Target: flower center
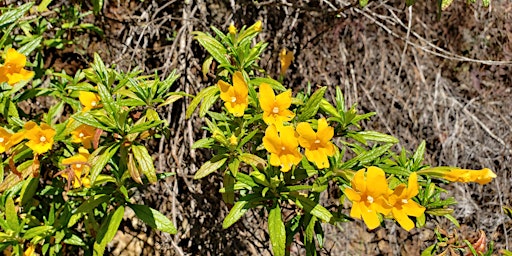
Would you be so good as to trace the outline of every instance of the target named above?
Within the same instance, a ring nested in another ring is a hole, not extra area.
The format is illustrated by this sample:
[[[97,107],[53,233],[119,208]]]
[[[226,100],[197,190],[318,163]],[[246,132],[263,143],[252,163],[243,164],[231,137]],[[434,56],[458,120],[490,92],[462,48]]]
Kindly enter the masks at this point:
[[[96,101],[92,101],[91,104],[92,107],[95,107],[97,105]]]
[[[402,204],[407,204],[408,202],[408,200],[407,199],[403,199],[401,200]]]
[[[79,169],[79,167],[80,169],[82,165],[80,164],[75,164],[75,167]]]
[[[0,137],[0,143],[3,143],[4,142],[4,138],[2,137]]]
[[[39,140],[41,141],[39,142],[45,142],[47,140],[45,136],[41,136]]]
[[[274,114],[280,113],[279,112],[279,108],[278,107],[274,107],[272,111]]]
[[[315,144],[319,144],[321,141],[318,139],[314,141]]]
[[[236,102],[237,98],[235,97],[231,97],[231,102],[234,103]]]
[[[283,151],[287,149],[283,146],[281,149]]]
[[[85,136],[82,132],[80,132],[78,137],[81,138]]]
[[[369,203],[373,203],[374,202],[374,198],[371,196],[367,196],[367,200]]]

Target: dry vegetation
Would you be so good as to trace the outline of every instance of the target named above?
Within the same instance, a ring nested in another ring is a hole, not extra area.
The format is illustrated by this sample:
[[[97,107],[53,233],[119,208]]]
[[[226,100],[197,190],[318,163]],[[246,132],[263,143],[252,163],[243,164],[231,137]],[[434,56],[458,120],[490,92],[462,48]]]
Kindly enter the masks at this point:
[[[365,8],[360,8],[355,1],[336,0],[260,1],[177,0],[171,1],[106,0],[102,15],[89,18],[106,32],[104,37],[92,35],[68,51],[56,52],[51,61],[73,71],[68,65],[84,67],[94,51],[98,52],[105,60],[123,70],[138,66],[148,73],[157,72],[165,77],[175,68],[182,74],[176,89],[193,94],[215,82],[214,74],[203,79],[200,67],[206,56],[204,50],[192,39],[191,31],[210,31],[211,24],[225,30],[232,20],[239,27],[262,19],[265,28],[260,37],[270,43],[260,65],[274,77],[278,74],[278,53],[282,46],[294,51],[296,56],[284,85],[298,92],[310,83],[314,86],[329,86],[331,96],[336,86],[341,86],[348,104],[358,103],[360,111],[379,113],[366,126],[396,136],[401,142],[398,147],[412,150],[423,140],[427,141],[426,163],[434,165],[454,165],[475,169],[490,167],[499,177],[486,186],[459,184],[447,187],[460,203],[455,210],[455,216],[463,226],[462,233],[467,239],[482,228],[498,249],[512,249],[512,221],[503,214],[501,207],[512,203],[512,100],[512,3],[508,0],[492,0],[489,8],[482,7],[480,3],[468,5],[458,0],[437,19],[434,1],[420,1],[409,10],[402,1],[373,1]],[[202,123],[198,117],[187,120],[183,117],[188,102],[176,102],[166,113],[171,129],[168,138],[153,142],[158,170],[175,171],[176,175],[138,195],[138,199],[172,217],[180,232],[174,236],[152,231],[128,216],[116,242],[110,249],[113,254],[128,255],[151,254],[166,255],[270,255],[263,212],[251,212],[229,230],[222,230],[221,223],[228,210],[219,193],[221,178],[214,175],[198,181],[191,178],[209,152],[190,150],[191,143],[203,136]],[[326,246],[321,253],[325,255],[416,255],[433,242],[433,228],[437,225],[449,230],[454,226],[444,219],[434,219],[428,228],[407,233],[391,222],[372,232],[367,231],[362,223],[356,222],[328,228]],[[292,246],[292,254],[302,254],[300,246]],[[63,0],[54,4],[70,4]]]

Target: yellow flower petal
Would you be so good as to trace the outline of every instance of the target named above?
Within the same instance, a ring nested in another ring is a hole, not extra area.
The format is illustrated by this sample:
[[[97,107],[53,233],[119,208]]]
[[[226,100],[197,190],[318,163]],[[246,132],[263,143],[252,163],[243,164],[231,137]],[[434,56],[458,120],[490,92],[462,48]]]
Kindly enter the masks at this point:
[[[374,229],[380,226],[380,221],[377,212],[367,207],[363,204],[361,206],[361,213],[363,220],[368,228],[369,230]]]
[[[386,194],[388,190],[388,186],[384,171],[381,169],[377,167],[373,166],[367,168],[367,172],[366,181],[369,185],[370,183],[372,185],[367,187],[368,194],[376,198],[379,196]]]
[[[414,224],[412,220],[402,211],[400,211],[395,208],[394,207],[392,211],[394,219],[399,223],[401,227],[408,231],[409,231],[414,228],[415,225]]]
[[[345,188],[343,192],[347,197],[349,200],[354,201],[360,201],[361,199],[361,198],[360,194],[352,189],[347,187],[348,188]]]

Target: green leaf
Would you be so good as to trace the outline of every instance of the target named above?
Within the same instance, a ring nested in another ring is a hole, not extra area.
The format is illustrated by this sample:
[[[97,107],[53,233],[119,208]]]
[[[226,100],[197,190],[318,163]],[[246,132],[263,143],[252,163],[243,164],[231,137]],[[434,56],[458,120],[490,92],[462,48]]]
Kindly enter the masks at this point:
[[[53,1],[51,0],[43,0],[37,7],[37,11],[39,12],[43,12],[48,10],[47,6]]]
[[[160,212],[145,205],[132,205],[128,206],[135,211],[136,216],[143,221],[151,227],[158,230],[172,234],[176,234],[177,230],[171,220],[170,220],[164,215]]]
[[[356,133],[358,135],[365,140],[380,142],[391,143],[398,143],[398,139],[390,135],[385,134],[374,131],[361,131]]]
[[[333,215],[325,208],[319,204],[315,202],[310,199],[298,194],[297,192],[291,192],[290,196],[296,199],[295,202],[299,207],[303,209],[307,212],[313,215],[326,222],[330,222],[333,217]]]
[[[421,256],[430,256],[434,255],[435,251],[436,244],[434,244],[430,246],[425,249],[421,254]]]
[[[86,245],[82,239],[76,235],[75,234],[71,234],[71,237],[64,239],[63,242],[70,245],[80,246],[81,247],[86,246]]]
[[[280,82],[269,77],[267,78],[258,77],[251,80],[250,79],[250,84],[258,86],[262,84],[263,83],[269,84],[272,88],[272,89],[284,92],[285,91],[287,90]]]
[[[353,158],[344,163],[340,166],[340,169],[349,169],[353,167],[358,164],[363,165],[368,163],[374,160],[382,155],[388,151],[393,145],[394,144],[387,144],[374,148],[370,151],[364,152]]]
[[[23,5],[15,8],[15,9],[8,11],[4,13],[0,16],[0,28],[2,28],[12,23],[17,22],[31,7],[35,3],[31,2]]]
[[[135,126],[132,126],[128,133],[129,134],[137,133],[149,130],[152,128],[162,125],[162,124],[166,122],[163,121],[148,121],[150,122],[146,122],[134,125]]]
[[[317,112],[320,106],[322,99],[324,99],[324,95],[327,88],[328,87],[321,87],[321,88],[315,91],[301,109],[300,113],[298,116],[298,120],[299,122],[304,121],[314,116]]]
[[[248,153],[243,153],[238,156],[238,159],[245,163],[255,167],[259,170],[263,170],[266,166],[266,161],[258,156]]]
[[[142,145],[137,145],[133,144],[131,147],[134,156],[143,174],[145,175],[149,182],[154,183],[157,181],[156,174],[156,170],[154,166],[153,161],[146,147]]]
[[[205,177],[218,169],[223,166],[227,159],[225,156],[217,156],[204,163],[196,173],[194,176],[194,179],[200,179],[204,177]]]
[[[98,121],[95,117],[88,112],[80,112],[71,117],[77,121],[83,124],[84,124],[97,128],[101,129],[105,131],[112,132],[114,127],[110,127],[106,126],[102,123]]]
[[[424,159],[425,150],[426,144],[425,140],[423,140],[418,147],[412,157],[413,161],[413,169],[416,170],[420,167]]]
[[[20,53],[24,55],[28,55],[38,47],[39,47],[43,38],[42,36],[39,36],[32,38],[29,42],[18,49],[16,50]]]
[[[5,203],[5,215],[7,224],[11,230],[15,232],[15,233],[19,233],[21,230],[21,228],[16,210],[12,196],[9,195]]]
[[[37,190],[39,184],[39,178],[37,178],[29,177],[24,183],[22,187],[21,194],[20,192],[21,204],[23,206],[25,206],[34,195]]]
[[[118,229],[123,217],[124,213],[124,206],[119,206],[115,211],[110,213],[107,218],[105,222],[103,222],[98,233],[97,239],[94,244],[93,250],[93,255],[98,256],[103,256],[105,249],[106,245],[113,239]]]
[[[284,224],[282,220],[281,212],[280,208],[277,203],[275,208],[270,209],[268,220],[268,229],[273,252],[275,256],[284,256],[286,247],[286,233]]]
[[[164,102],[159,105],[159,107],[165,106],[171,104],[180,99],[184,97],[183,95],[177,94],[172,94],[168,96]]]
[[[212,98],[219,90],[217,86],[210,86],[200,91],[194,98],[190,103],[186,111],[186,119],[190,118],[194,111],[202,100],[206,98]],[[210,99],[210,101],[206,103],[208,104],[213,104]],[[210,105],[208,108],[204,107],[203,110],[205,109],[209,109]],[[201,115],[200,113],[201,118],[203,115],[204,117],[204,113],[202,116]],[[203,105],[205,104],[204,102]]]
[[[51,226],[36,226],[26,231],[26,232],[23,236],[24,239],[31,239],[37,236],[45,237],[48,236],[54,232],[54,228]]]
[[[202,70],[203,78],[206,79],[208,74],[210,70],[210,67],[213,61],[213,57],[212,56],[208,56],[204,62],[203,61]]]
[[[203,148],[207,148],[207,149],[211,148],[214,143],[214,140],[211,138],[205,138],[195,141],[191,147],[192,149]]]
[[[223,200],[226,204],[231,205],[233,205],[235,197],[234,192],[235,179],[230,175],[227,173],[224,174],[223,183],[223,187],[224,189],[222,193]]]
[[[222,228],[226,229],[232,225],[242,217],[249,208],[251,208],[251,204],[256,201],[258,200],[258,199],[257,195],[251,194],[240,198],[239,202],[238,200],[235,204],[226,217],[223,222]]]
[[[115,143],[109,147],[102,146],[97,149],[92,153],[90,158],[89,159],[91,166],[92,166],[90,171],[91,177],[91,182],[92,186],[94,186],[97,178],[98,176],[101,172],[110,159],[116,154],[119,148],[119,144]],[[98,156],[96,157],[93,156]]]
[[[230,63],[226,56],[226,52],[227,52],[224,46],[218,41],[210,35],[209,35],[205,33],[196,31],[192,33],[195,35],[194,39],[196,39],[210,54],[214,59],[222,65],[228,66]]]
[[[98,15],[101,11],[103,7],[104,1],[102,0],[94,0],[92,1],[93,3],[93,11],[95,15]]]
[[[368,0],[359,0],[359,3],[361,7],[364,7],[368,4]]]

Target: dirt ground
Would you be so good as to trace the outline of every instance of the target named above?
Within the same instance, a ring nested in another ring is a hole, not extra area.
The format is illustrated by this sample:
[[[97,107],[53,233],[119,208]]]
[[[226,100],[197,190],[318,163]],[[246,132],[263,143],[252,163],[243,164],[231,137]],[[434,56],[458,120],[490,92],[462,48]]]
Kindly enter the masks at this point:
[[[490,168],[499,176],[489,185],[458,184],[447,187],[460,203],[455,209],[454,217],[462,224],[461,235],[471,239],[482,229],[495,244],[495,248],[512,250],[512,221],[503,214],[502,206],[512,204],[512,43],[512,2],[508,0],[492,0],[489,7],[457,0],[437,20],[435,1],[420,1],[411,8],[405,7],[405,1],[371,1],[366,8],[359,8],[357,1],[335,0],[277,0],[273,1],[167,0],[111,0],[106,2],[101,15],[85,17],[104,30],[105,36],[92,35],[70,50],[57,52],[47,61],[57,63],[70,72],[86,65],[93,52],[98,52],[106,62],[125,70],[138,66],[150,75],[156,71],[164,77],[176,68],[181,75],[175,89],[193,94],[215,82],[214,77],[202,78],[201,65],[207,54],[193,38],[191,31],[211,31],[211,25],[226,30],[231,21],[239,27],[262,19],[263,30],[259,37],[270,43],[259,64],[273,76],[278,76],[278,53],[283,46],[294,52],[295,58],[284,84],[298,92],[310,82],[313,86],[329,86],[328,94],[333,97],[335,86],[341,86],[348,104],[357,103],[360,111],[379,113],[365,126],[397,137],[401,141],[396,149],[414,150],[423,139],[427,142],[426,163],[433,165],[450,165],[473,169]],[[222,221],[228,210],[218,191],[223,180],[215,174],[197,182],[191,178],[208,156],[209,152],[190,149],[191,143],[205,135],[202,121],[196,116],[186,121],[184,115],[188,101],[178,101],[165,113],[171,124],[170,138],[154,142],[157,170],[176,172],[176,176],[140,192],[137,199],[171,217],[179,230],[178,234],[173,236],[150,230],[127,213],[122,229],[108,251],[114,255],[271,255],[263,212],[252,211],[230,229],[222,230]],[[345,223],[338,227],[326,226],[326,243],[321,255],[417,255],[433,242],[433,230],[437,225],[450,231],[454,226],[445,219],[433,219],[427,228],[407,233],[391,222],[369,233],[361,222]],[[292,255],[304,255],[298,240],[292,248]],[[81,7],[85,10],[91,8],[85,0]],[[66,0],[52,4],[69,4]]]

